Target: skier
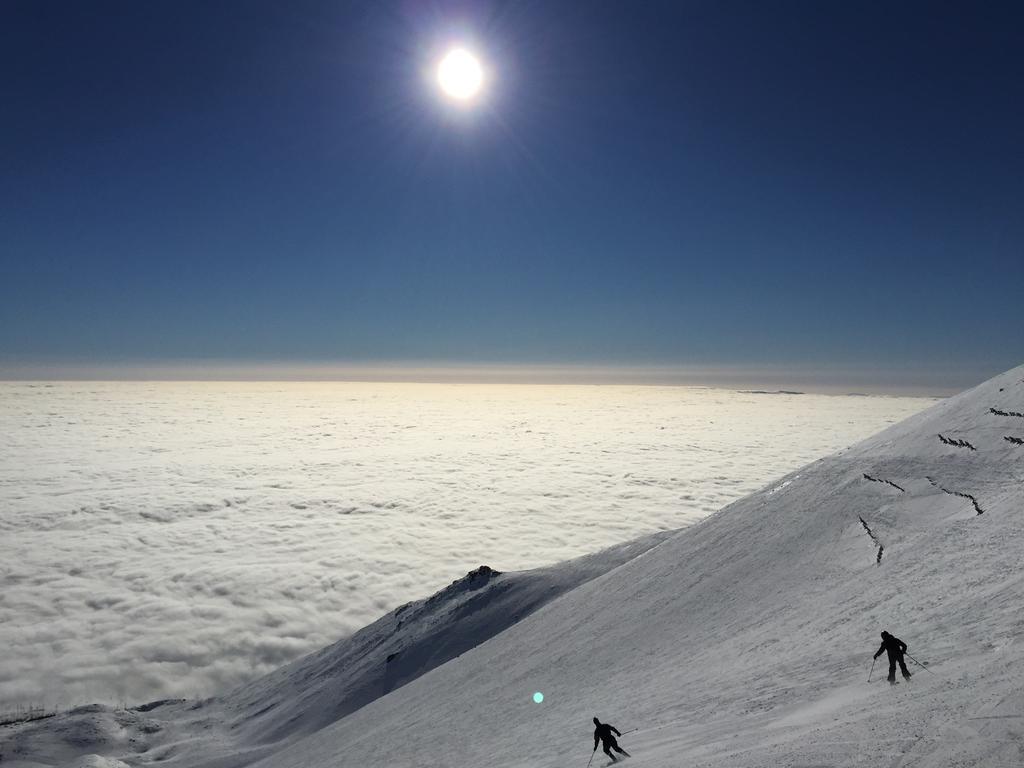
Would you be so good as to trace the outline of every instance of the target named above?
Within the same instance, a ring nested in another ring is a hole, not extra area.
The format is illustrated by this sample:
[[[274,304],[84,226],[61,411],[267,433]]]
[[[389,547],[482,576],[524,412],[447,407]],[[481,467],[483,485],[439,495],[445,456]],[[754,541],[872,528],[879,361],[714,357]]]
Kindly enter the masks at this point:
[[[907,644],[885,631],[881,631],[882,642],[878,650],[872,658],[876,659],[885,651],[888,655],[889,665],[888,680],[890,684],[896,685],[895,670],[898,662],[904,679],[909,680],[911,675],[906,666],[904,659],[904,654],[907,649]]]
[[[595,753],[600,740],[603,745],[603,750],[611,759],[613,763],[619,760],[612,754],[612,750],[629,757],[629,753],[620,747],[612,733],[621,737],[622,733],[609,724],[601,723],[597,717],[593,717],[593,721],[595,725],[594,740],[594,751]]]

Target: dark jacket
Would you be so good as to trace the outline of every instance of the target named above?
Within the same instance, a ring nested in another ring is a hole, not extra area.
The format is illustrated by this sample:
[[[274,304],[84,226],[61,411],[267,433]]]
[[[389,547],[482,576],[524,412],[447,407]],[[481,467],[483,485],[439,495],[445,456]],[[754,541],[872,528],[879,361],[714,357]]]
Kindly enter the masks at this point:
[[[901,640],[890,634],[883,638],[882,642],[877,652],[875,653],[873,658],[877,659],[883,652],[887,652],[890,658],[897,658],[903,655],[907,649],[907,645]]]
[[[595,728],[594,737],[595,741],[594,748],[595,752],[599,741],[606,742],[616,743],[615,739],[612,735],[612,732],[621,737],[622,733],[608,723],[601,723]]]

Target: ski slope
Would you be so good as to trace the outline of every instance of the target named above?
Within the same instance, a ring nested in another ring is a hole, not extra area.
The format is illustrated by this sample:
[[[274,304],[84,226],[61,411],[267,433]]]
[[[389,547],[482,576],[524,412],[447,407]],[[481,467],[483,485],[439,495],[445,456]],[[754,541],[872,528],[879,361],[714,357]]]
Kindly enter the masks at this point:
[[[411,618],[396,629],[402,608],[353,637],[221,698],[199,702],[172,702],[140,711],[74,713],[0,733],[4,766],[76,765],[86,751],[131,765],[286,768],[583,767],[590,756],[594,715],[628,733],[621,740],[636,768],[811,766],[1019,766],[1024,758],[1024,509],[1024,365],[947,400],[849,449],[796,471],[685,530],[549,569],[541,576],[472,574],[436,596],[405,608]],[[866,682],[881,628],[900,636],[927,669],[911,664],[912,681],[889,687],[883,656]],[[76,750],[62,735],[90,719],[108,735]],[[608,763],[600,752],[592,764]]]
[[[67,713],[0,730],[0,763],[15,759],[15,768],[34,768],[57,765],[80,768],[80,760],[93,760],[98,768],[106,766],[98,752],[148,764],[228,767],[245,765],[335,721],[481,643],[567,591],[614,568],[663,541],[673,533],[660,532],[551,566],[524,572],[499,573],[484,565],[430,597],[401,606],[357,633],[221,697],[199,701],[163,700],[128,709],[93,704]],[[120,766],[112,756],[111,768]]]
[[[323,768],[341,766],[583,766],[590,752],[590,718],[595,714],[624,730],[641,728],[623,739],[633,766],[885,766],[1021,765],[1024,722],[1024,515],[1024,450],[1005,438],[1024,435],[1024,418],[993,413],[1024,412],[1024,368],[1018,368],[936,406],[840,454],[821,460],[742,500],[610,572],[577,588],[480,646],[258,764],[267,768]],[[930,667],[901,686],[865,682],[883,627],[907,641],[910,653]],[[882,561],[859,519],[863,518],[884,546]],[[944,443],[938,435],[969,442],[973,449]],[[533,704],[533,691],[544,691],[544,704]]]

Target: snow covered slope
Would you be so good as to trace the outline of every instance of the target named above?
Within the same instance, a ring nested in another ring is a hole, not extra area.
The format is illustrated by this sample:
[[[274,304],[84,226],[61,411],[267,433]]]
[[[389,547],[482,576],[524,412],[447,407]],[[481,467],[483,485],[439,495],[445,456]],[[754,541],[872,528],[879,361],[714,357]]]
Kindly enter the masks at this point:
[[[228,695],[221,703],[226,717],[248,742],[269,743],[322,728],[498,634],[554,598],[620,565],[665,540],[671,533],[659,533],[551,567],[504,574],[483,565],[429,598],[404,605],[352,636],[289,665]]]
[[[590,718],[596,714],[630,733],[623,740],[635,766],[885,766],[1019,765],[1024,754],[1024,571],[1024,444],[1024,366],[948,400],[840,454],[821,460],[742,500],[596,580],[591,580],[493,638],[258,764],[266,768],[442,766],[583,766],[590,753]],[[906,640],[910,653],[922,663],[911,682],[890,688],[876,666],[873,683],[865,682],[881,628]],[[545,693],[543,704],[532,702],[534,690]]]
[[[620,727],[635,767],[912,766],[923,768],[1020,765],[1024,755],[1024,508],[1024,370],[1023,366],[956,396],[841,453],[819,461],[661,541],[650,539],[531,575],[471,574],[427,601],[410,604],[352,637],[220,699],[154,705],[137,712],[92,711],[53,718],[0,733],[4,766],[77,765],[85,750],[132,765],[286,768],[452,768],[581,768],[590,756],[593,715]],[[918,662],[912,681],[889,688],[881,663],[867,676],[883,628],[903,639]]]
[[[658,545],[672,533],[661,532],[546,568],[502,574],[483,565],[431,597],[403,605],[352,636],[298,660],[223,697],[201,701],[165,700],[127,710],[97,705],[84,707],[53,717],[0,730],[0,764],[13,759],[26,760],[13,768],[61,765],[79,767],[78,758],[101,760],[95,754],[114,755],[133,762],[156,763],[165,766],[243,766],[335,721],[494,636],[557,597]]]

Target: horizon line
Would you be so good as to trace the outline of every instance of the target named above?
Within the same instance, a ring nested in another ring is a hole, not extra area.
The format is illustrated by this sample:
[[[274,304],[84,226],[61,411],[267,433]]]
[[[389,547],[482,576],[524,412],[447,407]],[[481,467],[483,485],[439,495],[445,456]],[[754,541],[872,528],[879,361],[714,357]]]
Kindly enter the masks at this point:
[[[1003,371],[985,372],[924,366],[859,365],[851,363],[747,364],[727,363],[680,364],[538,363],[439,361],[365,361],[361,362],[184,360],[95,362],[0,362],[0,382],[136,381],[167,382],[336,382],[373,383],[589,385],[689,386],[767,392],[934,397],[947,397]]]

